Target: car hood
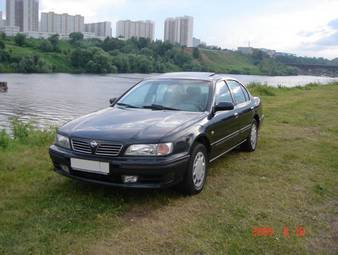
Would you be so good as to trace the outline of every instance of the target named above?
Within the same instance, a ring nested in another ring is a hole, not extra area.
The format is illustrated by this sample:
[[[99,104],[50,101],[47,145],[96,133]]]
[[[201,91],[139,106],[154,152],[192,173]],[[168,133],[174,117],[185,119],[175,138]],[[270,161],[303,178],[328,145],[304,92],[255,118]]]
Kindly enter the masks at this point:
[[[178,131],[202,119],[207,114],[203,113],[173,111],[155,111],[144,109],[127,109],[115,107],[111,107],[82,117],[68,123],[58,130],[59,132],[72,137],[75,137],[124,142],[133,141],[144,141],[149,142],[154,141],[158,141],[163,137],[173,132]]]

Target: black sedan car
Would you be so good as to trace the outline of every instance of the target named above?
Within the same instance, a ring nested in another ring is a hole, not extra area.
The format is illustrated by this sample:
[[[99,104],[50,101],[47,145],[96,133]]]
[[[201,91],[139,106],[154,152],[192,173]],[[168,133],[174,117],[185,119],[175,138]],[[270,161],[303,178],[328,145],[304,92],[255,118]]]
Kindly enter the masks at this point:
[[[257,144],[258,132],[263,120],[262,108],[260,99],[252,96],[246,88],[241,83],[234,79],[211,73],[170,73],[146,79],[137,84],[117,99],[111,99],[109,108],[90,114],[70,122],[58,129],[55,144],[51,146],[49,152],[57,173],[79,180],[94,183],[119,187],[142,188],[162,188],[172,186],[177,186],[188,195],[196,194],[202,191],[205,183],[208,171],[208,163],[212,162],[228,152],[240,146],[247,151],[255,151]]]

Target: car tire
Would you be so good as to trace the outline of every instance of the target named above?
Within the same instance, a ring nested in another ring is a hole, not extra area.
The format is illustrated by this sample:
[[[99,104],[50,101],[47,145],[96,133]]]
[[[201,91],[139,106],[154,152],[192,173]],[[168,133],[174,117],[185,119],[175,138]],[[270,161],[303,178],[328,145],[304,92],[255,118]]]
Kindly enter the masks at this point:
[[[198,143],[199,144],[194,145],[191,153],[191,157],[188,166],[184,179],[179,185],[178,187],[181,192],[186,195],[195,195],[199,193],[203,190],[206,181],[208,170],[208,155],[206,147],[202,144]]]
[[[245,151],[249,152],[253,152],[255,151],[257,147],[258,137],[258,124],[256,120],[254,120],[251,126],[250,133],[246,141],[242,145],[242,149]]]

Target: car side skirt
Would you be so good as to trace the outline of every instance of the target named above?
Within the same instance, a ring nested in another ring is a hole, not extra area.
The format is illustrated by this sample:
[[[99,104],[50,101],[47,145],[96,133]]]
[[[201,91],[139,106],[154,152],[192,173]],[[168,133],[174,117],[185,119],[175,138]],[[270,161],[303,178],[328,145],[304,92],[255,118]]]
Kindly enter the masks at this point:
[[[242,144],[248,140],[246,139],[244,140],[238,144],[232,147],[226,151],[215,157],[209,160],[209,163],[211,163],[221,157],[234,149]]]

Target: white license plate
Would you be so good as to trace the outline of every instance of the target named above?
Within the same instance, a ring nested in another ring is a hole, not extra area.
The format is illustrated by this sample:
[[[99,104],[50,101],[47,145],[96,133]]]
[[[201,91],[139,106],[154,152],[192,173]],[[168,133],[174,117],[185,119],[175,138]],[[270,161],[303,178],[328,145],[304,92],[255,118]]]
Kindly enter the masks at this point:
[[[96,161],[93,161],[78,159],[71,158],[71,166],[73,170],[78,171],[88,172],[93,173],[107,175],[109,174],[109,163]]]

